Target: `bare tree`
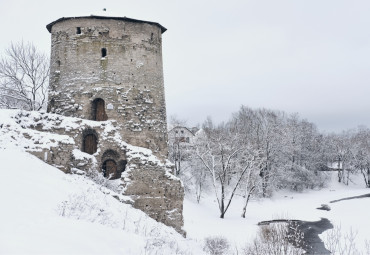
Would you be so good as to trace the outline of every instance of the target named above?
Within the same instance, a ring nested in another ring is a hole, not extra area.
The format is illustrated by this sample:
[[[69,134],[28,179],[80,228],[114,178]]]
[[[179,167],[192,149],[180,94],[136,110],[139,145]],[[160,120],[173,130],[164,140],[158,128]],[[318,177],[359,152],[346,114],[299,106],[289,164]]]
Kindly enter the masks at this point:
[[[260,153],[259,157],[263,160],[260,165],[260,171],[262,194],[264,197],[268,197],[272,191],[276,182],[275,180],[277,171],[280,167],[281,157],[283,150],[283,115],[282,113],[264,109],[260,109],[254,110],[244,106],[242,106],[240,110],[235,114],[233,119],[234,125],[238,127],[244,138],[254,149]]]
[[[361,173],[364,179],[366,187],[370,189],[370,131],[368,128],[364,127],[359,127],[352,139],[352,145],[353,157],[352,159],[355,169]]]
[[[261,185],[261,177],[260,179],[259,173],[260,165],[256,164],[256,166],[254,167],[250,167],[247,171],[244,178],[243,178],[241,186],[242,196],[244,200],[243,204],[242,213],[241,217],[245,218],[246,214],[246,209],[250,200],[250,198],[256,194],[259,186]],[[263,162],[263,159],[260,159],[258,156],[256,162]]]
[[[333,162],[337,162],[338,168],[338,181],[348,185],[349,181],[350,173],[354,172],[353,165],[353,148],[352,143],[354,132],[353,130],[348,130],[343,132],[340,134],[332,134],[327,137],[331,154],[332,160]]]
[[[21,43],[12,43],[10,47],[5,52],[5,56],[0,61],[0,108],[6,108],[11,109],[18,108],[26,110],[41,110],[45,105],[47,97],[47,89],[49,73],[49,58],[44,54],[39,52],[33,44],[20,42]]]
[[[210,176],[218,204],[220,213],[220,218],[223,218],[228,209],[235,194],[242,181],[245,174],[247,174],[249,169],[255,168],[258,163],[258,152],[257,152],[250,148],[238,131],[233,129],[233,127],[222,124],[216,127],[209,118],[203,125],[203,132],[197,137],[195,145],[195,155],[199,160]]]

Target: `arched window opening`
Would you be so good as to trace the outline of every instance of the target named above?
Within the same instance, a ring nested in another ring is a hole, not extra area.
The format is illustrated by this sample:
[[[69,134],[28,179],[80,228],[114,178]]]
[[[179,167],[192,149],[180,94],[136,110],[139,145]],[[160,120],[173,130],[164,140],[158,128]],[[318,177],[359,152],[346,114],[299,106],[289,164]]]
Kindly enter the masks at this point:
[[[76,34],[81,34],[81,27],[77,27],[76,30]]]
[[[102,48],[101,51],[101,57],[103,58],[107,56],[107,49],[106,48]]]
[[[98,139],[98,137],[95,131],[91,129],[86,129],[88,130],[84,130],[83,134],[82,147],[82,151],[92,155],[93,154],[97,151]]]
[[[105,160],[102,166],[102,170],[105,178],[112,179],[117,179],[117,165],[115,161],[111,159],[107,159],[109,160]]]
[[[111,180],[121,178],[121,173],[125,171],[127,162],[124,157],[123,157],[116,151],[111,149],[107,149],[103,154],[101,159],[102,165],[102,171],[105,178],[109,178]]]
[[[103,99],[99,98],[96,98],[92,103],[92,120],[99,121],[104,121],[108,119],[108,118],[105,111],[105,103]]]

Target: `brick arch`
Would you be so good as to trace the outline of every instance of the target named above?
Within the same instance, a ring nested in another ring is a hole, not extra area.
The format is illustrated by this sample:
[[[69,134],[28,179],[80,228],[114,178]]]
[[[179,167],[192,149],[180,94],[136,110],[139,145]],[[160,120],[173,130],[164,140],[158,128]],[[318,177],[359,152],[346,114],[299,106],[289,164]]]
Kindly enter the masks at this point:
[[[120,156],[118,152],[112,149],[108,149],[103,153],[102,157],[102,161],[103,161],[109,158],[116,160],[114,161],[118,161],[118,160]]]
[[[104,121],[108,119],[108,117],[105,110],[105,101],[101,98],[95,98],[92,102],[92,106],[91,104],[92,110],[92,120],[99,121]]]
[[[93,154],[97,151],[98,140],[98,136],[96,131],[92,129],[87,129],[83,131],[82,140],[82,151],[92,155]]]

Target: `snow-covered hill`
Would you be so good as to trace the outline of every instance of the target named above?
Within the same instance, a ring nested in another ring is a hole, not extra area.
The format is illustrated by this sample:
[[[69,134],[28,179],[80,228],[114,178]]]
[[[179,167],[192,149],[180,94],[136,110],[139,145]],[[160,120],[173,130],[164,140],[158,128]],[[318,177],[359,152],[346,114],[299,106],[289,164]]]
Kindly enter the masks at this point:
[[[0,149],[0,199],[1,203],[0,218],[0,254],[201,254],[202,251],[197,244],[184,238],[173,229],[155,221],[142,212],[107,195],[104,187],[100,186],[83,176],[73,175],[66,175],[59,170],[46,164],[30,154],[13,148],[14,149]]]

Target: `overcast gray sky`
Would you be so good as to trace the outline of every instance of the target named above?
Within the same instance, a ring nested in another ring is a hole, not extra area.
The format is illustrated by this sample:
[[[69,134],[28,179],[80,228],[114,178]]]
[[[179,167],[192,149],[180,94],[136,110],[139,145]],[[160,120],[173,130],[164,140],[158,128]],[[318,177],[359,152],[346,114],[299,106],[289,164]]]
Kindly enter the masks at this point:
[[[86,1],[0,0],[1,33],[0,42],[0,51],[8,47],[11,41],[31,41],[44,51],[50,53],[50,36],[45,26],[58,18],[95,14],[105,8],[108,14],[158,22],[169,30],[163,34],[163,53],[167,111],[168,115],[176,114],[179,118],[186,119],[191,126],[210,116],[217,121],[227,120],[242,104],[254,108],[262,107],[291,113],[298,112],[301,117],[316,123],[320,130],[335,131],[355,127],[361,124],[370,126],[370,0],[364,0],[206,0],[152,0]]]

